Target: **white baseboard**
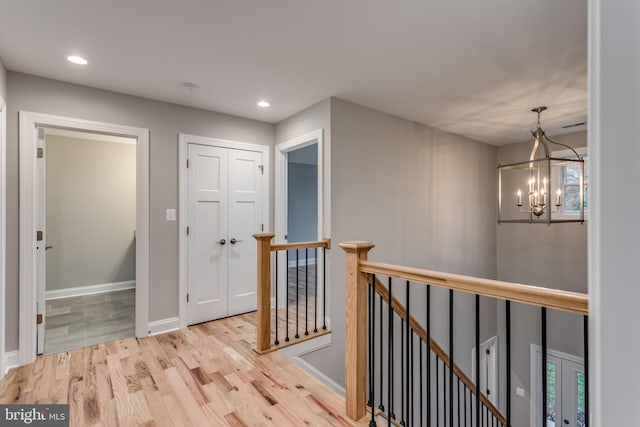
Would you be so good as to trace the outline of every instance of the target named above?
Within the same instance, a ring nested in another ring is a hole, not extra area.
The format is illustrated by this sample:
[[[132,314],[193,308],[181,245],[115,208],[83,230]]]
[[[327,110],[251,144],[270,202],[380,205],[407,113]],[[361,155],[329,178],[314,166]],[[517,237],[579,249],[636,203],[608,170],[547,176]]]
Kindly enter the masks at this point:
[[[180,329],[180,320],[178,316],[170,318],[154,321],[148,323],[148,335],[151,336],[165,333],[173,331]]]
[[[5,352],[4,356],[3,354],[4,360],[4,365],[5,371],[1,374],[5,374],[11,369],[19,366],[19,353],[16,349],[16,351]]]
[[[84,286],[46,291],[45,300],[50,300],[73,297],[117,291],[136,288],[136,284],[135,280],[133,281],[125,281],[112,283],[108,283]]]
[[[343,396],[346,394],[345,388],[341,385],[316,368],[305,360],[300,357],[295,357],[291,359],[291,360],[304,370],[313,376],[333,390]]]

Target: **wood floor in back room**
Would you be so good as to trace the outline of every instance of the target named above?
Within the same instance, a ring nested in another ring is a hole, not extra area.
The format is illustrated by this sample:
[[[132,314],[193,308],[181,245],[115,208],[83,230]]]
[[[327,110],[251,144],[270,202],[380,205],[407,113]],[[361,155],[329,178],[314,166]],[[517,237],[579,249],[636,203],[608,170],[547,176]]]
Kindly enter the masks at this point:
[[[255,312],[189,327],[181,330],[142,339],[130,338],[94,345],[67,352],[41,356],[32,364],[12,369],[0,383],[0,403],[70,403],[71,426],[332,426],[369,425],[365,420],[353,424],[344,414],[344,398],[307,373],[286,357],[277,352],[259,356],[255,352],[256,321]]]

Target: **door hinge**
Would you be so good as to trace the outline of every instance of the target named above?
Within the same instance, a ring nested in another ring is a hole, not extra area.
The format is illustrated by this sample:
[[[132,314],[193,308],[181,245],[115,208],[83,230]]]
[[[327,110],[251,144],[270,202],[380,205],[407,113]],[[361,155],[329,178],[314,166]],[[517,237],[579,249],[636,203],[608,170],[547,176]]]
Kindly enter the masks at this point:
[[[190,228],[188,225],[186,228],[186,231],[187,237],[190,233]]]
[[[491,354],[490,349],[486,349],[486,355],[490,355]]]
[[[190,300],[189,296],[189,293],[187,293],[186,298],[187,303],[189,303],[189,298]]]
[[[264,224],[261,224],[261,231],[264,232]]]
[[[38,147],[37,150],[37,158],[43,158],[44,156],[44,149],[40,147]]]
[[[487,396],[490,395],[491,392],[488,388],[487,390],[487,394],[486,392]]]
[[[41,314],[37,314],[36,318],[36,322],[38,326],[39,325],[43,323],[43,315]]]
[[[38,241],[42,241],[43,239],[43,231],[36,231],[36,240]]]
[[[189,159],[186,159],[186,167],[189,168],[190,164],[190,163]]]
[[[264,165],[260,164],[261,165],[258,165],[259,170],[260,168],[261,174],[264,174]]]

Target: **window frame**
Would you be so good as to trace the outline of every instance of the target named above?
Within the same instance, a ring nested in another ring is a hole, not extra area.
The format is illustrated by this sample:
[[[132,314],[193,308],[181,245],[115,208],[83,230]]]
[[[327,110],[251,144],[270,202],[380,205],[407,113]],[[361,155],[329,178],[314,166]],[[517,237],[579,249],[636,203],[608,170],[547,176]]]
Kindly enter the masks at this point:
[[[552,179],[562,191],[563,195],[563,202],[559,210],[553,214],[555,219],[577,219],[580,215],[580,211],[572,212],[564,211],[566,191],[565,190],[564,173],[559,173],[557,170],[552,172]],[[573,148],[582,158],[586,160],[584,164],[585,176],[590,176],[587,172],[590,162],[588,148],[586,147]],[[566,149],[552,152],[551,156],[555,158],[575,158],[575,154],[572,150]],[[587,190],[589,187],[589,183],[586,179],[582,184],[585,188],[584,193],[585,200],[587,197]],[[584,212],[584,219],[588,221],[590,210],[586,206]],[[571,186],[576,184],[567,184]]]

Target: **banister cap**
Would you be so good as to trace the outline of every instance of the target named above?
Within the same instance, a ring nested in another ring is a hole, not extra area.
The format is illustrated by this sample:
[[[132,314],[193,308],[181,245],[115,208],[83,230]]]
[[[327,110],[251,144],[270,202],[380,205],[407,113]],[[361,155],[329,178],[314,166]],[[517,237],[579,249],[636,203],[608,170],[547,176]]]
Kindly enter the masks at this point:
[[[369,250],[376,246],[374,243],[366,241],[350,241],[344,242],[339,244],[340,247],[347,252]]]

